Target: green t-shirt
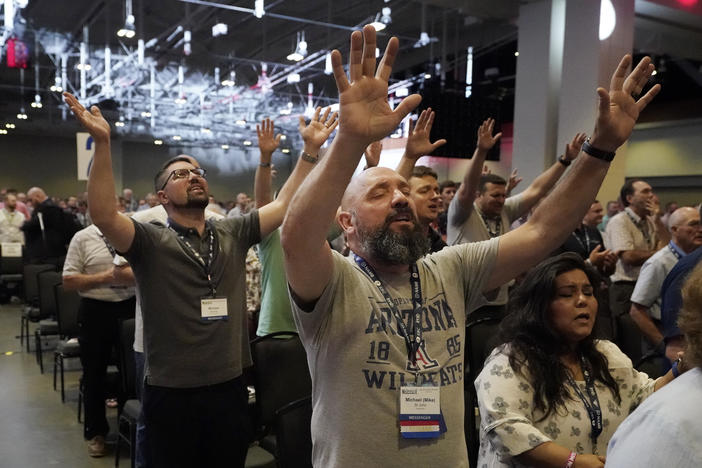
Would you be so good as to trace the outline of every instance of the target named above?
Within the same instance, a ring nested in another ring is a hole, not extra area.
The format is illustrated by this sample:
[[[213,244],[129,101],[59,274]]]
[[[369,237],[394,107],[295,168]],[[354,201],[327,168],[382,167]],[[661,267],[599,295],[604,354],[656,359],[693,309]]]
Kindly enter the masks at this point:
[[[259,245],[259,258],[262,266],[261,281],[261,306],[256,334],[261,337],[271,333],[284,331],[289,332],[296,332],[296,328],[293,320],[287,288],[287,281],[285,276],[283,251],[280,240],[279,230],[275,230],[263,239]]]

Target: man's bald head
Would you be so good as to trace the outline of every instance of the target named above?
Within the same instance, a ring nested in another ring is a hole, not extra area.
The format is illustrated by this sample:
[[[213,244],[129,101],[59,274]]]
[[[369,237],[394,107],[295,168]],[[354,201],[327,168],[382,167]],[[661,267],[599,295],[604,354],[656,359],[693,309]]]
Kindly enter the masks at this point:
[[[374,184],[384,177],[389,177],[393,179],[399,178],[405,180],[397,172],[391,169],[383,167],[371,167],[356,175],[352,178],[344,193],[341,202],[341,209],[344,211],[350,211],[355,205],[360,196]]]
[[[27,201],[35,206],[45,201],[48,197],[42,188],[38,187],[33,187],[28,190],[27,195]]]
[[[690,253],[698,247],[702,245],[702,228],[700,224],[700,215],[699,211],[691,207],[683,207],[677,209],[671,214],[668,222],[673,242],[685,252]]]

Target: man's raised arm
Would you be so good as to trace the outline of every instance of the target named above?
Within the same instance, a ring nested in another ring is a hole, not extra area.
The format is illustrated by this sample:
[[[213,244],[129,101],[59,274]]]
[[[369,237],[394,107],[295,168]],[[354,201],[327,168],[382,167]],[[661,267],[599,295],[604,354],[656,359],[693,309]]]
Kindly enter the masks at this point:
[[[95,144],[95,151],[90,171],[88,177],[88,204],[91,218],[93,222],[101,231],[110,243],[117,251],[124,252],[128,250],[132,243],[134,236],[134,226],[131,220],[118,212],[115,201],[116,197],[112,168],[110,144],[110,127],[108,123],[103,117],[97,106],[93,106],[88,111],[72,94],[65,92],[64,97],[65,101],[81,124],[90,134]]]
[[[452,203],[456,211],[453,213],[454,219],[448,219],[449,224],[460,225],[464,220],[471,209],[476,196],[483,170],[483,166],[488,153],[498,141],[502,134],[501,132],[493,136],[492,134],[495,121],[491,118],[487,118],[480,126],[477,133],[477,145],[472,157],[469,162],[464,178],[458,191],[456,192],[455,199]]]
[[[433,143],[430,142],[430,135],[435,117],[435,113],[430,107],[422,111],[415,124],[410,123],[409,133],[404,153],[396,169],[397,172],[408,180],[410,177],[418,159],[423,156],[432,154],[438,148],[446,143],[446,139],[440,139]]]
[[[552,166],[536,178],[524,191],[521,195],[521,201],[518,216],[521,216],[526,213],[553,188],[556,183],[561,177],[567,168],[578,156],[583,143],[585,142],[587,135],[583,133],[577,133],[571,142],[567,144],[564,152]]]
[[[321,108],[318,107],[309,124],[305,125],[304,117],[300,116],[299,128],[304,144],[302,153],[291,175],[280,190],[277,199],[259,208],[260,233],[262,238],[266,236],[281,225],[290,202],[293,196],[319,159],[319,151],[321,147],[336,127],[338,123],[336,112],[330,115],[330,108],[320,117]]]
[[[279,146],[282,134],[275,136],[273,120],[267,118],[262,120],[261,124],[256,126],[260,156],[260,161],[255,173],[254,190],[255,203],[257,210],[271,202],[273,198],[272,189],[272,157],[273,153]]]
[[[366,25],[362,33],[356,30],[351,36],[349,79],[345,74],[340,53],[336,50],[332,52],[332,62],[335,80],[339,91],[340,117],[339,129],[322,162],[303,183],[294,198],[283,225],[281,240],[285,254],[285,267],[288,281],[294,293],[301,302],[310,303],[319,298],[331,277],[333,268],[331,251],[325,239],[330,225],[333,221],[344,192],[364,150],[369,143],[380,139],[390,133],[410,111],[418,105],[421,99],[417,94],[405,98],[393,112],[387,101],[388,81],[399,46],[398,38],[391,38],[376,72],[376,32],[372,26]]]
[[[583,216],[593,201],[610,165],[607,153],[613,153],[628,139],[641,112],[660,90],[660,85],[656,84],[643,96],[636,101],[632,96],[640,94],[654,69],[649,56],[642,59],[634,70],[626,75],[632,60],[631,55],[625,55],[612,77],[609,93],[603,88],[596,89],[599,97],[598,113],[593,133],[588,146],[583,148],[572,169],[538,207],[529,221],[519,228],[509,232],[500,238],[496,266],[485,290],[499,286],[537,263],[563,242],[566,238],[582,220]]]

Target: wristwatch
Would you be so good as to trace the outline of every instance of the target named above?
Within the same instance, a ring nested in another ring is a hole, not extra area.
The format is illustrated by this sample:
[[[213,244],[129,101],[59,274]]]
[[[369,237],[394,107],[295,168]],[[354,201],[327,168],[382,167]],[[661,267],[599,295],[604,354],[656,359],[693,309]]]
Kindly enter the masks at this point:
[[[314,164],[318,162],[319,156],[314,156],[309,153],[302,151],[301,154],[301,158],[305,161]]]
[[[595,158],[610,162],[614,159],[616,152],[611,152],[599,149],[594,147],[590,145],[589,138],[582,144],[582,151]]]
[[[571,160],[565,159],[566,158],[562,155],[560,156],[559,156],[557,160],[566,167],[568,167],[572,162]]]

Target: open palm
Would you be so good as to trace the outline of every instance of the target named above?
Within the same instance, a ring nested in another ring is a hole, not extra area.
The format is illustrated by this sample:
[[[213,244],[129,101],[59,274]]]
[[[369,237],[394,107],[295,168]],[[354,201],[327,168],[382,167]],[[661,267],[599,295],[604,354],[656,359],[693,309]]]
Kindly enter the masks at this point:
[[[313,116],[310,120],[309,124],[305,124],[304,118],[300,115],[299,131],[305,144],[317,149],[321,148],[338,124],[338,113],[336,112],[330,115],[330,110],[329,106],[320,118],[321,108],[317,107]]]
[[[88,111],[71,93],[63,92],[64,100],[81,124],[90,134],[96,140],[101,140],[108,139],[110,135],[110,128],[109,123],[105,120],[97,106],[92,106]]]
[[[644,57],[631,73],[627,75],[627,71],[632,61],[632,57],[626,54],[621,61],[611,80],[609,92],[602,88],[598,88],[599,103],[598,114],[592,140],[592,145],[599,149],[607,151],[614,151],[629,138],[640,113],[657,94],[660,90],[660,85],[656,84],[643,96],[637,99],[633,98],[640,94],[655,68],[649,57]]]
[[[372,26],[366,25],[362,34],[357,31],[352,33],[349,70],[349,78],[344,72],[340,53],[335,50],[332,54],[332,64],[339,94],[340,114],[339,132],[358,139],[366,145],[373,141],[379,140],[388,135],[412,109],[418,105],[421,99],[417,94],[405,98],[394,111],[390,107],[387,99],[388,89],[388,81],[399,46],[398,38],[391,38],[376,72],[375,54],[376,42],[376,31]]]

